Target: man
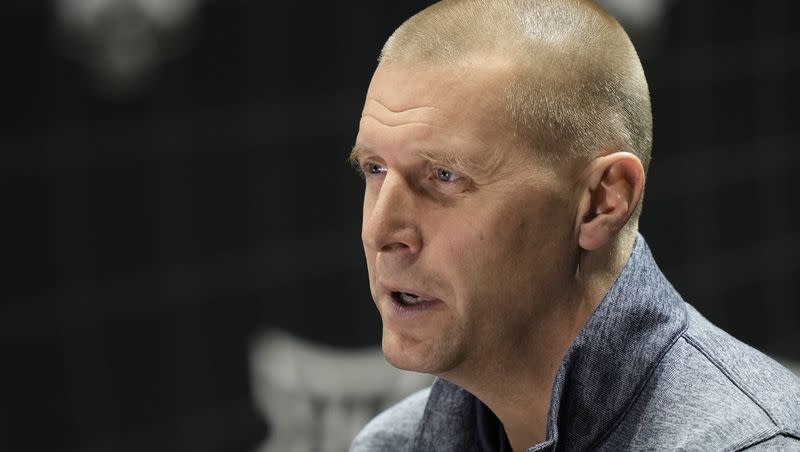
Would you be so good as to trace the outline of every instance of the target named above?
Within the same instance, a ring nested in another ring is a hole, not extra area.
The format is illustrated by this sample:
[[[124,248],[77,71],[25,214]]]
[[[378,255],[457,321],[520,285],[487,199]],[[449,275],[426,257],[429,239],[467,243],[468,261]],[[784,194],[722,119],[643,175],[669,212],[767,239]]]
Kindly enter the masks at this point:
[[[367,95],[351,159],[364,174],[365,186],[362,234],[372,295],[383,320],[382,348],[388,361],[398,368],[437,375],[432,388],[414,395],[374,419],[353,441],[352,451],[585,450],[800,450],[800,383],[788,370],[710,324],[678,295],[658,269],[637,226],[651,144],[651,115],[647,84],[635,50],[618,23],[588,0],[466,0],[439,2],[408,20],[387,40]]]

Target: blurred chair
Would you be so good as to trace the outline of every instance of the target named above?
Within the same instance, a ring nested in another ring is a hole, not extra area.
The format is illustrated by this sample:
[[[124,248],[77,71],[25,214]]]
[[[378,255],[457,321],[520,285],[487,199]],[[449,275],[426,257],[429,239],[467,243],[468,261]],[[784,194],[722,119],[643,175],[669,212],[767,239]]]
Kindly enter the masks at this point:
[[[398,370],[387,363],[378,347],[362,350],[348,350],[310,343],[282,331],[272,330],[259,336],[251,343],[250,360],[253,393],[258,409],[271,425],[271,434],[255,451],[260,452],[339,452],[347,450],[353,437],[377,413],[409,394],[432,383],[432,376]]]
[[[53,9],[59,34],[58,43],[68,55],[73,55],[89,70],[106,94],[120,95],[129,94],[149,79],[156,71],[162,61],[183,49],[189,41],[189,33],[195,14],[203,0],[54,0]]]

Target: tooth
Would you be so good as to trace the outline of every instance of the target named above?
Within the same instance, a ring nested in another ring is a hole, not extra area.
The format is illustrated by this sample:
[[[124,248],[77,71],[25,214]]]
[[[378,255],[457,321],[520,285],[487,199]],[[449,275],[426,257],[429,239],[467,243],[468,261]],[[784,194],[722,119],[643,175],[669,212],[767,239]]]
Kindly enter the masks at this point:
[[[421,302],[422,300],[421,298],[405,293],[401,293],[400,297],[403,302],[409,304],[416,304]]]

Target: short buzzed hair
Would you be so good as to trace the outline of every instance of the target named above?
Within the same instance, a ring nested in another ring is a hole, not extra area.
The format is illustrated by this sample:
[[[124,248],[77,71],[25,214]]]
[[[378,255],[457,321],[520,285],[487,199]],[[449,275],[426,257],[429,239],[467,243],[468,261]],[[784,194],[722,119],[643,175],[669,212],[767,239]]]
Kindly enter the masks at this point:
[[[381,64],[448,66],[472,59],[499,58],[508,59],[514,75],[504,94],[514,132],[521,134],[538,156],[549,162],[593,158],[608,147],[628,151],[639,157],[646,171],[649,163],[652,143],[652,120],[648,88],[638,56],[629,38],[618,22],[589,0],[445,0],[429,7],[403,23],[386,42],[380,56]]]

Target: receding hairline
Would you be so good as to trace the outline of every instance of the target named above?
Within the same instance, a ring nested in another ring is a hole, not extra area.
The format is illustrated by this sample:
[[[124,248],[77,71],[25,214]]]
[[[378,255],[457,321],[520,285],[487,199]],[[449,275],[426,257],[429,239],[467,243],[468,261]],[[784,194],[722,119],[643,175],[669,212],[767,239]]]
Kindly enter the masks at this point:
[[[513,60],[517,74],[507,104],[521,129],[535,130],[543,125],[551,128],[550,145],[557,138],[580,138],[578,147],[604,149],[615,143],[603,143],[603,129],[615,129],[618,133],[604,141],[621,141],[620,147],[635,153],[647,169],[652,138],[649,93],[638,56],[625,31],[613,17],[589,0],[446,0],[430,6],[402,24],[386,42],[379,58],[382,64],[407,66],[458,66],[471,59]],[[599,124],[594,117],[610,123],[605,125]],[[598,115],[592,115],[592,110],[598,110]]]
[[[379,59],[380,64],[409,68],[420,67],[456,67],[471,59],[502,56],[514,64],[514,75],[507,86],[505,103],[511,126],[545,162],[570,162],[590,160],[612,149],[630,151],[640,160],[646,172],[649,166],[652,143],[652,119],[649,90],[638,55],[626,32],[614,18],[590,0],[443,0],[425,9],[402,24],[385,43]],[[632,224],[637,222],[642,202],[632,217]]]
[[[380,62],[456,62],[476,49],[482,50],[482,57],[491,57],[503,53],[519,57],[538,41],[543,51],[582,51],[590,47],[590,41],[597,41],[598,36],[604,44],[615,41],[630,44],[627,34],[614,17],[590,0],[443,0],[429,6],[402,23],[386,41],[378,58]],[[437,21],[457,23],[459,33],[471,34],[474,39],[459,43],[457,48],[452,44],[442,45],[434,39],[420,43],[421,33],[432,35],[431,28],[445,29]],[[564,23],[568,28],[570,20],[582,15],[583,25],[590,24],[592,36],[583,35],[577,36],[562,32],[552,25]],[[480,14],[472,15],[459,14],[454,12],[471,8],[492,14],[493,20],[482,20]],[[506,9],[514,11],[510,15],[500,5],[511,5]],[[531,15],[520,13],[524,9]]]

